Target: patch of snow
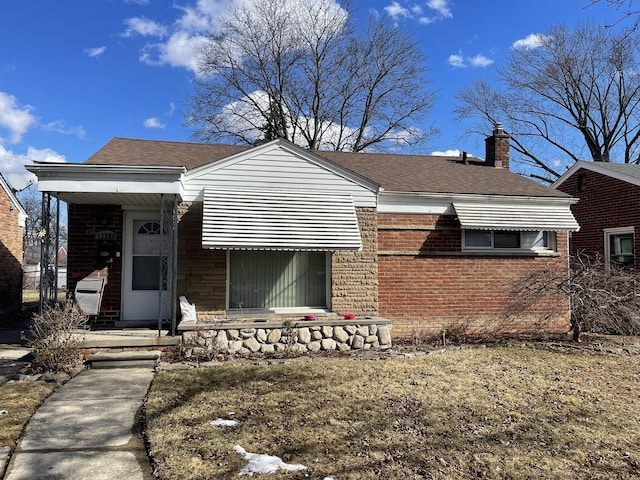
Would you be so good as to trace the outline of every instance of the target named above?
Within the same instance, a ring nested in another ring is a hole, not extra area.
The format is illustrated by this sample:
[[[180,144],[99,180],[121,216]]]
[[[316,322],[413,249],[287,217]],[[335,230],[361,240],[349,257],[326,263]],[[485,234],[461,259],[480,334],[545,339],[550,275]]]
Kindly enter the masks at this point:
[[[234,420],[223,419],[221,418],[217,418],[217,419],[210,421],[209,424],[215,426],[220,426],[225,427],[230,426],[234,426],[238,424],[238,422]]]
[[[281,458],[263,454],[249,453],[242,447],[237,445],[232,449],[237,453],[242,454],[249,463],[240,471],[239,475],[244,475],[253,476],[254,473],[258,474],[265,473],[273,473],[280,469],[294,471],[306,470],[308,467],[298,464],[288,464],[283,462]]]

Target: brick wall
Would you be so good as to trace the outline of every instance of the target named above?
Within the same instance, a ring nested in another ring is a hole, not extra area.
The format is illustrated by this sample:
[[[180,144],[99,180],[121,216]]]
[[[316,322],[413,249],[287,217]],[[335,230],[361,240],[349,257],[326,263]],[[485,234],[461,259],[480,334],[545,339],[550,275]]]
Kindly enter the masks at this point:
[[[352,313],[361,316],[378,315],[378,275],[377,252],[378,248],[376,227],[377,223],[377,210],[372,208],[356,208],[363,247],[361,252],[333,252],[331,266],[332,274],[332,297],[331,302],[332,310],[341,314]]]
[[[571,209],[580,226],[580,231],[572,233],[571,248],[571,254],[574,255],[578,252],[604,254],[604,236],[603,229],[622,227],[636,226],[634,252],[637,258],[640,245],[640,187],[590,170],[579,169],[557,189],[579,199],[577,204],[572,205]],[[583,177],[584,190],[580,191],[578,185],[579,177]],[[636,268],[640,268],[640,262],[636,262]]]
[[[103,277],[107,278],[101,306],[100,323],[109,323],[120,318],[121,296],[122,254],[119,258],[114,256],[111,263],[104,263],[98,259],[98,253],[106,246],[114,251],[122,252],[123,225],[123,212],[121,207],[113,205],[87,205],[69,204],[68,209],[68,248],[67,271],[67,286],[68,292],[73,292],[78,280],[87,277]],[[116,233],[116,240],[110,242],[106,245],[96,239],[96,233],[107,230]]]
[[[0,188],[0,314],[11,313],[21,310],[22,290],[22,269],[23,247],[23,230],[19,225],[19,213],[17,208],[11,208],[11,200],[3,188]]]
[[[378,261],[379,279],[379,314],[393,320],[393,333],[396,338],[417,334],[436,335],[443,329],[451,330],[460,329],[479,334],[534,333],[565,333],[569,327],[568,301],[561,309],[563,313],[541,323],[540,319],[556,304],[538,305],[537,310],[514,318],[507,316],[511,300],[510,291],[514,282],[543,267],[567,270],[567,237],[565,233],[558,234],[558,256],[495,255],[469,254],[461,252],[461,230],[453,216],[379,214],[379,257]]]

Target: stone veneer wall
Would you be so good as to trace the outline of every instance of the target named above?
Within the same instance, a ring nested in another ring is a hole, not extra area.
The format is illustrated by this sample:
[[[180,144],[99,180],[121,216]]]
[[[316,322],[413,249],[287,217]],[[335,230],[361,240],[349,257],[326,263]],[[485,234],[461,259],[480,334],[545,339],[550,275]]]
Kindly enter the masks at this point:
[[[178,211],[179,223],[177,289],[177,295],[186,295],[190,303],[195,303],[200,319],[210,319],[225,312],[226,286],[226,251],[205,249],[202,246],[202,214],[203,206],[202,202],[184,202],[179,205]]]
[[[247,356],[258,354],[298,354],[322,351],[339,351],[379,349],[391,349],[391,322],[382,319],[378,321],[358,322],[347,324],[320,324],[305,326],[298,324],[267,325],[263,327],[253,325],[220,327],[209,325],[194,324],[186,326],[181,323],[179,330],[189,328],[190,330],[182,332],[183,341],[181,349],[185,358],[200,358],[216,354]]]
[[[378,269],[377,212],[375,208],[356,208],[363,247],[360,252],[336,252],[332,254],[332,269],[331,310],[342,314],[351,313],[360,316],[373,316],[378,315]]]

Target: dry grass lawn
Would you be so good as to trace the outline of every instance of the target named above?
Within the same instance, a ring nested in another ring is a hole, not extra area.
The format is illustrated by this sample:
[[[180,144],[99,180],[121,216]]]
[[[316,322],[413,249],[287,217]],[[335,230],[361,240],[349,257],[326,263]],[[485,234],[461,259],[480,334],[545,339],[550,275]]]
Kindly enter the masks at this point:
[[[262,474],[263,479],[416,479],[525,478],[582,479],[640,478],[640,357],[566,353],[516,347],[459,350],[413,358],[381,361],[314,358],[303,362],[265,365],[230,363],[213,368],[160,372],[154,380],[146,409],[147,431],[157,474],[161,479],[233,479],[247,462],[232,449],[238,444],[249,452],[279,456],[286,462],[308,466],[306,471]],[[237,426],[221,427],[209,425],[215,418],[236,419]]]
[[[28,381],[29,382],[16,382],[6,383],[0,386],[0,410],[7,411],[0,416],[0,447],[14,447],[22,432],[24,427],[36,410],[53,391],[57,385],[49,383]]]

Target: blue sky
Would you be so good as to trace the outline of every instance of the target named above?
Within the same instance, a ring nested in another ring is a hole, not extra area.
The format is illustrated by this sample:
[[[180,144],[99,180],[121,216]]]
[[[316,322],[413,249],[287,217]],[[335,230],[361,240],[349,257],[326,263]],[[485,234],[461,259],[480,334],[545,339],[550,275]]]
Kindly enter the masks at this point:
[[[0,8],[2,23],[0,31],[0,171],[6,176],[12,173],[26,174],[23,165],[34,160],[82,162],[114,137],[192,141],[192,131],[183,126],[185,106],[192,91],[196,42],[236,0],[5,0]],[[591,0],[520,0],[508,2],[496,0],[352,0],[356,18],[365,18],[370,8],[392,17],[399,27],[415,33],[427,58],[429,87],[437,92],[437,101],[426,122],[438,127],[442,133],[429,141],[428,152],[466,151],[473,155],[484,157],[484,139],[480,137],[461,138],[464,126],[453,121],[456,91],[476,79],[495,80],[495,69],[505,63],[514,42],[523,41],[557,23],[572,27],[582,20],[604,24],[613,22],[623,15],[603,1],[590,7]]]

